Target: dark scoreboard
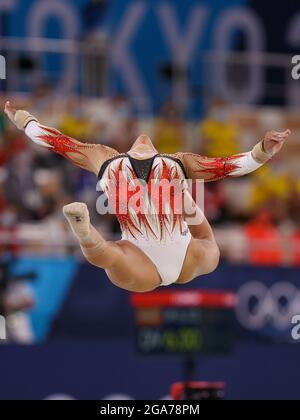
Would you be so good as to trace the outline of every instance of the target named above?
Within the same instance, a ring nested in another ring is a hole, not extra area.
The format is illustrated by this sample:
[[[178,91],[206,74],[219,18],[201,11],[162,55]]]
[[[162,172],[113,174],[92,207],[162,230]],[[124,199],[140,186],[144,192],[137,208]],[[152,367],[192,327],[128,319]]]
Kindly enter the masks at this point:
[[[234,309],[236,302],[236,297],[233,293],[215,292],[183,291],[185,292],[164,291],[132,296],[132,303],[135,309],[136,335],[136,343],[139,352],[143,354],[198,354],[221,354],[228,353],[232,350],[234,339]]]

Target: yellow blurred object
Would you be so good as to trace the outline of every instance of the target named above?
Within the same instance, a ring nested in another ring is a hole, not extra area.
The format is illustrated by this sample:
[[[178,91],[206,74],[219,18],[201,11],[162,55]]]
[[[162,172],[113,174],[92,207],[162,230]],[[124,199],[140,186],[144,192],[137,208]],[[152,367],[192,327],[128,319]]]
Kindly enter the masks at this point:
[[[83,140],[87,141],[88,140],[89,132],[89,127],[88,123],[84,120],[82,119],[76,118],[70,115],[65,115],[62,119],[60,126],[60,130],[65,134],[71,137],[75,138],[79,140]]]
[[[203,153],[210,157],[216,157],[233,155],[239,152],[238,142],[239,134],[239,130],[234,124],[230,123],[216,121],[212,119],[206,119],[200,126],[200,133],[203,139]]]
[[[172,124],[172,123],[166,120],[162,119],[158,119],[156,122],[156,133],[155,142],[156,146],[161,153],[173,154],[176,153],[184,148],[184,129],[182,123],[176,123]]]
[[[251,207],[255,209],[264,205],[270,198],[275,197],[284,200],[288,199],[291,191],[291,186],[290,179],[288,175],[284,174],[277,175],[273,173],[271,167],[267,165],[264,166],[252,176],[253,181],[253,189],[250,201]],[[300,183],[299,186],[300,189]]]

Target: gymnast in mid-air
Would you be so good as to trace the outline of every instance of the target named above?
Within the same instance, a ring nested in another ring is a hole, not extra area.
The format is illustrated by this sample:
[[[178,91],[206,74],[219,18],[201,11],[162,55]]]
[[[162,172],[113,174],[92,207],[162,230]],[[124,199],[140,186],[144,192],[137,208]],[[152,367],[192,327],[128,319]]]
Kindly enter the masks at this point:
[[[66,158],[79,167],[95,174],[119,221],[122,232],[122,240],[117,242],[108,241],[91,225],[88,208],[84,203],[73,203],[64,207],[63,211],[78,241],[85,257],[91,264],[104,270],[113,284],[128,291],[139,292],[153,291],[159,287],[174,284],[186,284],[199,276],[211,273],[219,266],[220,252],[212,230],[202,211],[193,199],[186,180],[201,180],[208,182],[246,175],[258,169],[280,151],[291,133],[289,129],[284,132],[269,131],[263,140],[255,146],[251,152],[225,158],[209,158],[190,153],[178,153],[174,155],[160,154],[155,148],[150,138],[146,135],[142,135],[137,139],[127,154],[121,154],[111,148],[103,145],[82,143],[64,135],[55,129],[41,125],[36,118],[26,111],[14,109],[10,102],[6,102],[5,112],[9,119],[34,142]],[[170,185],[169,192],[161,186],[161,184]],[[153,194],[156,185],[159,185],[157,195]],[[134,200],[136,194],[139,198]]]

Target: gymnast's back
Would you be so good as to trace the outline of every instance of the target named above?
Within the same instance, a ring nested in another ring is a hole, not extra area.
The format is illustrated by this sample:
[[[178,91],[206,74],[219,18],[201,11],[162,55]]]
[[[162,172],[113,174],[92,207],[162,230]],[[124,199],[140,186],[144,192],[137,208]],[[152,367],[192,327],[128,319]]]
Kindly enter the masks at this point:
[[[137,241],[156,242],[160,244],[178,240],[187,233],[188,227],[184,219],[182,207],[186,176],[184,168],[181,161],[171,156],[158,154],[148,159],[136,159],[128,154],[120,154],[104,162],[99,173],[100,188],[107,196],[112,212],[116,214],[121,227],[123,240],[128,240],[134,243]]]

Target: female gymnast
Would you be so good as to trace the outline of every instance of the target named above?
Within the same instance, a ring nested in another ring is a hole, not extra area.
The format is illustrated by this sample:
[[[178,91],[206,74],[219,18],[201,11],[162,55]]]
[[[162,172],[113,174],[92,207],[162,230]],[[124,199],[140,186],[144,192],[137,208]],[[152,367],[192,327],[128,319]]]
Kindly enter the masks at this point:
[[[89,211],[84,203],[75,203],[65,206],[63,211],[81,247],[83,254],[92,265],[104,269],[113,284],[125,290],[136,292],[145,292],[152,291],[161,286],[168,286],[172,284],[185,284],[200,276],[213,272],[219,264],[220,253],[210,225],[192,199],[184,181],[188,179],[194,180],[201,179],[207,182],[246,175],[258,169],[280,151],[290,134],[290,129],[283,132],[272,131],[266,134],[264,140],[257,144],[251,152],[232,157],[212,159],[189,153],[178,153],[174,155],[162,155],[156,150],[149,137],[145,135],[140,136],[127,154],[121,154],[109,147],[97,144],[82,143],[64,135],[55,129],[43,126],[28,112],[14,109],[8,101],[5,107],[5,112],[9,119],[35,143],[48,148],[68,159],[79,167],[91,172],[97,176],[109,200],[117,202],[116,215],[120,223],[122,232],[122,240],[118,242],[110,242],[105,240],[90,223]],[[145,195],[144,212],[129,204],[128,195],[121,197],[122,193],[118,192],[118,188],[124,180],[127,186],[126,191],[132,195],[139,182],[145,189],[162,180],[179,182],[182,188],[180,197],[202,219],[196,224],[188,225],[190,211],[177,212],[174,203],[174,197],[162,206],[161,203],[153,209],[153,204],[149,198],[149,189]],[[111,187],[112,183],[116,187],[114,195]]]

